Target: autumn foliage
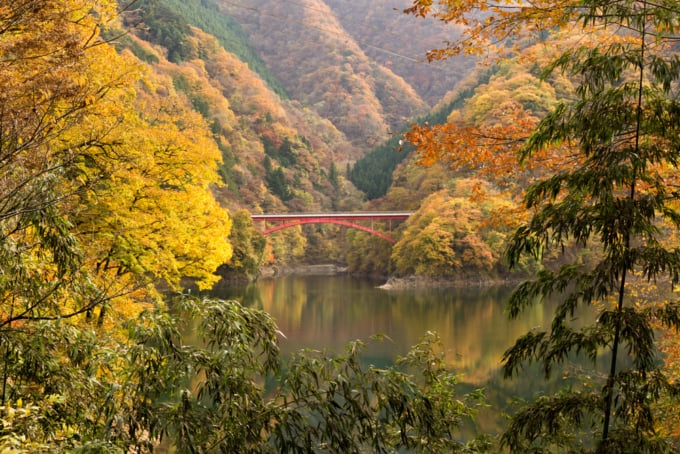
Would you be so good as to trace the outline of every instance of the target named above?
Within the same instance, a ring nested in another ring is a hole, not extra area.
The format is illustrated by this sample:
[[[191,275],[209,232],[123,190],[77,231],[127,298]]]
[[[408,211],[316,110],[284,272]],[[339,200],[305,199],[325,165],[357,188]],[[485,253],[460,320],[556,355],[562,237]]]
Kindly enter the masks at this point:
[[[559,302],[549,329],[530,330],[503,355],[505,376],[521,375],[527,364],[539,364],[547,378],[574,354],[582,354],[596,364],[603,351],[609,352],[606,375],[593,378],[596,386],[586,384],[534,399],[516,412],[501,440],[512,452],[577,450],[587,452],[671,452],[677,449],[676,429],[657,430],[666,423],[677,424],[669,409],[677,405],[678,386],[674,344],[680,319],[676,301],[647,290],[669,282],[676,287],[679,274],[677,231],[680,224],[677,209],[678,125],[677,82],[680,74],[676,47],[679,28],[677,2],[534,2],[525,4],[415,0],[405,12],[419,16],[433,16],[443,21],[466,26],[463,38],[428,54],[431,59],[445,58],[462,52],[490,57],[502,65],[496,80],[503,79],[504,60],[518,51],[517,62],[533,61],[540,69],[541,83],[574,88],[570,93],[563,93],[548,110],[541,112],[540,97],[516,96],[514,90],[477,92],[477,107],[487,105],[490,112],[514,102],[510,121],[476,110],[472,98],[461,115],[451,117],[449,125],[413,129],[406,138],[417,145],[421,164],[446,161],[454,170],[469,169],[503,185],[502,175],[510,173],[530,217],[512,235],[506,255],[512,267],[528,256],[545,263],[550,254],[560,254],[566,262],[542,269],[516,289],[507,305],[511,317],[518,317],[541,298],[556,298]],[[574,325],[573,314],[582,306],[595,307],[597,318],[585,328]],[[656,336],[660,327],[672,333],[663,338],[663,349],[670,353],[663,368]],[[571,254],[575,247],[596,252],[587,263]],[[543,42],[555,48],[547,59],[533,58]],[[508,154],[514,155],[519,165],[508,168]],[[534,123],[526,122],[525,110],[536,116]],[[628,362],[619,361],[625,348]]]
[[[118,4],[113,1],[88,2],[77,0],[0,2],[0,181],[0,234],[3,240],[0,249],[0,334],[3,340],[3,384],[0,399],[4,405],[21,399],[47,405],[41,386],[48,380],[36,370],[23,367],[31,350],[42,347],[24,343],[28,341],[51,343],[57,350],[80,336],[88,337],[88,322],[94,317],[112,333],[121,334],[121,322],[135,317],[146,307],[161,305],[161,284],[178,290],[182,278],[194,279],[202,288],[215,282],[214,270],[232,256],[228,238],[231,223],[227,213],[214,199],[210,188],[218,181],[217,168],[220,156],[204,120],[171,91],[171,80],[154,80],[130,53],[119,54],[99,33],[115,23]],[[50,338],[52,320],[64,323],[74,339]],[[66,408],[80,398],[62,391]],[[57,363],[63,353],[54,353]]]
[[[501,212],[511,213],[514,208],[513,202],[498,195],[490,185],[481,180],[470,180],[460,179],[453,183],[451,188],[435,192],[423,201],[418,211],[405,224],[402,237],[393,248],[392,255],[395,271],[399,275],[416,275],[454,279],[466,279],[472,276],[483,279],[496,278],[502,271],[501,258],[507,235],[511,226],[503,222],[497,215]],[[485,196],[477,199],[474,193],[484,192]]]
[[[200,301],[186,295],[171,297],[189,286],[205,290],[217,280],[215,269],[224,264],[252,274],[272,255],[298,255],[306,240],[294,229],[269,245],[254,231],[247,212],[237,212],[236,223],[241,231],[231,235],[232,220],[215,198],[236,194],[227,184],[244,183],[245,200],[262,202],[261,208],[282,207],[283,200],[262,186],[262,180],[244,181],[264,167],[263,160],[237,154],[257,142],[258,158],[270,157],[278,182],[289,190],[291,208],[324,203],[348,204],[339,197],[346,189],[333,161],[324,154],[325,173],[314,152],[325,145],[295,133],[302,111],[274,104],[262,84],[212,39],[186,25],[175,29],[151,14],[114,1],[0,1],[0,331],[0,450],[11,452],[153,452],[166,442],[179,452],[272,452],[275,448],[310,451],[328,445],[335,451],[376,449],[463,449],[467,444],[447,435],[472,412],[474,401],[444,399],[432,407],[433,395],[444,391],[452,398],[456,378],[432,352],[437,338],[430,336],[402,361],[403,367],[419,370],[419,382],[396,370],[364,369],[357,360],[360,342],[339,359],[309,352],[298,355],[281,374],[276,327],[267,314],[232,301]],[[135,31],[157,41],[153,46],[133,34],[122,35],[116,9],[127,8],[126,21],[147,20],[149,26]],[[234,95],[236,85],[253,96],[231,108],[223,93]],[[310,194],[324,185],[334,198],[316,202]],[[195,329],[204,348],[184,342],[185,331]],[[328,421],[310,435],[307,418]],[[274,395],[260,384],[275,375],[277,383]],[[353,403],[338,415],[336,401]],[[338,131],[322,124],[331,142]],[[181,20],[161,8],[166,19]],[[313,177],[301,178],[311,168]]]

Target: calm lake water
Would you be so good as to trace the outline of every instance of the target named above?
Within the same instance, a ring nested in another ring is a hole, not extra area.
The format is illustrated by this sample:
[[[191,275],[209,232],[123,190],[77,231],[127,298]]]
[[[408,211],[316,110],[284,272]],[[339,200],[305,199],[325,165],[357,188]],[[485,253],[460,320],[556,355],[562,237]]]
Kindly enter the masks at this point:
[[[527,310],[519,320],[508,320],[504,306],[512,287],[388,290],[376,288],[382,283],[345,276],[291,276],[274,279],[261,280],[244,288],[238,289],[217,285],[212,295],[224,299],[236,299],[249,306],[263,309],[272,315],[286,338],[280,340],[283,354],[303,348],[325,349],[341,352],[347,342],[358,339],[367,340],[374,334],[384,334],[392,340],[370,344],[365,356],[367,363],[382,367],[393,362],[397,356],[404,355],[428,330],[439,333],[446,350],[446,359],[457,372],[462,374],[460,393],[482,386],[491,407],[477,417],[481,430],[494,433],[501,431],[505,423],[504,413],[512,411],[511,401],[517,398],[530,398],[544,389],[565,386],[566,382],[559,375],[547,386],[539,372],[529,370],[518,379],[504,380],[500,370],[502,354],[521,335],[532,328],[549,326],[552,316],[552,305],[537,304]]]

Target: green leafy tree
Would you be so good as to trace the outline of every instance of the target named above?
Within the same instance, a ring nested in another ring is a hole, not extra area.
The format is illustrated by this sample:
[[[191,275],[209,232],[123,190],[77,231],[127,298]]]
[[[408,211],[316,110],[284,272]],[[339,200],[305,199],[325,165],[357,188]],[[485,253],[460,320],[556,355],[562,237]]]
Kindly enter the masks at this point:
[[[230,237],[230,241],[233,251],[230,262],[220,267],[219,274],[228,274],[233,273],[242,274],[250,278],[256,277],[259,268],[263,261],[264,253],[266,246],[266,238],[254,227],[251,217],[250,212],[246,210],[239,210],[233,214],[232,219],[233,224]]]
[[[127,426],[138,424],[139,438],[165,439],[180,452],[319,452],[391,452],[403,447],[419,452],[480,452],[489,445],[484,436],[464,443],[455,434],[462,421],[472,416],[481,396],[479,392],[455,397],[456,379],[437,352],[441,347],[436,336],[428,335],[399,362],[399,368],[379,369],[362,365],[360,357],[365,345],[359,341],[349,344],[344,354],[337,355],[316,351],[300,351],[280,369],[276,327],[269,315],[262,311],[245,308],[235,301],[199,301],[182,298],[175,303],[177,317],[148,312],[145,324],[134,324],[133,338],[137,341],[127,354],[133,372],[125,381],[133,384],[124,399],[126,405],[117,409]],[[193,331],[206,347],[194,347],[183,343],[176,321],[182,318],[192,320]],[[271,388],[265,391],[262,379],[267,376]],[[181,387],[189,379],[194,383],[191,388]]]
[[[190,28],[188,22],[179,14],[160,2],[147,0],[143,0],[138,4],[144,10],[144,23],[148,27],[147,34],[151,41],[166,47],[168,54],[168,60],[175,63],[180,63],[191,55],[191,48],[187,36],[191,34]]]
[[[680,58],[666,43],[677,38],[678,2],[607,2],[589,1],[571,6],[582,24],[603,26],[598,44],[565,51],[545,73],[561,70],[578,81],[577,100],[561,104],[542,120],[521,151],[523,161],[531,160],[533,154],[547,147],[559,147],[574,166],[530,186],[525,195],[526,206],[535,213],[530,221],[516,231],[507,253],[512,266],[526,253],[540,259],[546,250],[569,248],[571,244],[600,249],[601,259],[591,266],[567,263],[554,270],[546,269],[517,288],[508,304],[511,317],[518,317],[524,308],[552,295],[561,299],[549,330],[529,332],[504,354],[504,375],[516,375],[526,363],[537,362],[547,376],[572,354],[581,353],[594,362],[606,351],[607,373],[590,388],[575,387],[556,395],[544,396],[528,404],[515,415],[502,440],[513,452],[552,452],[556,450],[596,452],[670,452],[670,444],[656,434],[654,405],[664,393],[677,393],[678,386],[668,381],[656,348],[654,322],[676,330],[680,324],[680,305],[676,302],[656,304],[636,299],[630,285],[636,281],[677,283],[680,279],[680,250],[665,243],[662,222],[676,230],[680,225],[676,176],[680,153],[680,104],[677,97]],[[594,324],[575,328],[571,319],[579,306],[595,306],[599,312]],[[629,360],[621,362],[624,352]]]
[[[365,344],[352,342],[340,356],[318,351],[300,351],[282,366],[278,345],[278,332],[272,318],[263,311],[246,308],[235,301],[201,300],[181,296],[173,302],[173,312],[160,308],[143,312],[138,319],[128,322],[127,339],[52,322],[42,324],[43,336],[20,333],[25,349],[17,352],[13,376],[38,382],[51,397],[38,402],[17,402],[4,406],[0,429],[0,447],[11,452],[129,452],[150,453],[160,446],[172,447],[179,453],[214,452],[263,453],[274,452],[397,452],[402,448],[417,452],[486,452],[490,442],[484,436],[461,442],[460,425],[472,417],[483,396],[477,391],[464,396],[456,394],[457,377],[445,364],[437,336],[429,334],[392,368],[382,369],[364,366],[361,357]]]
[[[474,413],[474,407],[480,402],[481,394],[477,391],[463,397],[456,395],[457,377],[448,368],[440,355],[441,345],[439,337],[429,332],[405,357],[398,359],[397,366],[386,370],[362,366],[359,355],[366,345],[359,341],[348,344],[344,354],[333,357],[319,351],[306,351],[297,353],[288,364],[288,374],[283,381],[279,396],[287,406],[277,417],[277,424],[271,440],[279,452],[316,452],[320,449],[330,452],[354,453],[367,452],[397,452],[404,449],[422,453],[441,452],[457,453],[487,451],[490,442],[484,435],[465,442],[455,433],[462,421],[469,419]]]

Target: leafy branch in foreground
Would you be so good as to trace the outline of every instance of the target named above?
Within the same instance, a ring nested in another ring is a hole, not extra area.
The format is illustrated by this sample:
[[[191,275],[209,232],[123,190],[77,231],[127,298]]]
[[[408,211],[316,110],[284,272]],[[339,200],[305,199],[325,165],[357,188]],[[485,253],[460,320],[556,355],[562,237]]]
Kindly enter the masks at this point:
[[[462,422],[473,418],[476,407],[482,403],[481,391],[477,391],[462,398],[455,393],[458,377],[449,370],[435,351],[441,347],[439,337],[429,332],[407,355],[397,361],[397,367],[387,369],[365,368],[360,361],[360,354],[367,345],[359,341],[348,344],[344,355],[334,357],[318,351],[303,351],[296,354],[290,362],[277,400],[284,402],[272,439],[279,452],[309,452],[318,448],[328,452],[356,453],[365,452],[393,452],[406,448],[418,452],[485,452],[490,446],[488,438],[482,437],[465,442],[457,432]]]
[[[174,301],[172,313],[158,309],[142,313],[139,320],[129,323],[129,341],[103,336],[91,330],[50,322],[42,324],[40,337],[27,332],[23,350],[14,347],[13,363],[3,369],[10,377],[4,414],[8,422],[0,426],[0,448],[23,450],[41,449],[53,452],[89,451],[108,452],[151,452],[160,445],[173,447],[178,452],[397,452],[405,447],[416,452],[486,452],[489,442],[483,437],[465,442],[457,432],[462,422],[472,417],[482,401],[481,391],[463,397],[455,394],[457,378],[444,364],[437,336],[429,334],[392,368],[384,369],[364,366],[360,360],[365,344],[353,341],[341,356],[317,351],[299,351],[281,368],[275,324],[266,312],[245,308],[235,301],[199,300],[183,297]]]
[[[587,1],[580,11],[580,21],[587,25],[598,24],[612,31],[597,47],[583,46],[563,53],[545,72],[562,71],[579,82],[576,101],[559,105],[541,121],[522,149],[522,160],[531,161],[536,152],[556,144],[565,144],[581,156],[580,164],[529,186],[525,196],[525,206],[534,212],[532,219],[516,231],[507,253],[511,266],[527,254],[539,259],[549,249],[565,250],[574,245],[599,249],[602,258],[591,266],[568,263],[555,270],[543,270],[534,280],[520,285],[509,300],[509,313],[516,318],[527,305],[551,296],[560,299],[549,331],[528,333],[504,354],[504,375],[515,375],[527,361],[541,364],[546,375],[575,354],[583,354],[595,363],[606,351],[607,372],[594,389],[574,388],[557,395],[541,397],[517,412],[501,441],[513,451],[581,450],[587,452],[670,452],[670,442],[656,434],[655,404],[662,395],[677,395],[678,385],[670,380],[662,367],[655,341],[655,326],[678,330],[680,313],[676,304],[657,305],[634,297],[630,287],[644,283],[668,282],[676,286],[680,277],[680,249],[664,240],[664,229],[679,229],[678,194],[674,189],[680,156],[680,106],[677,100],[677,83],[680,76],[680,59],[668,46],[679,28],[677,2],[605,3]],[[593,306],[599,311],[595,323],[582,327],[573,327],[574,314],[580,306]]]
[[[677,303],[639,296],[638,289],[664,283],[667,292],[680,281],[680,250],[674,235],[680,227],[677,172],[680,159],[680,106],[678,99],[680,64],[677,48],[680,12],[677,1],[566,1],[544,0],[526,3],[414,0],[405,13],[438,18],[446,23],[465,25],[462,38],[428,54],[429,59],[442,59],[461,52],[501,59],[509,52],[549,38],[553,50],[542,81],[561,79],[574,87],[573,95],[565,96],[536,124],[525,123],[533,132],[510,143],[489,141],[487,131],[466,127],[414,128],[407,138],[418,145],[423,163],[449,159],[451,164],[483,166],[458,149],[484,147],[489,155],[482,163],[494,163],[522,140],[519,156],[526,170],[547,159],[557,166],[548,166],[526,190],[523,203],[533,216],[511,238],[507,254],[511,267],[530,257],[539,261],[561,252],[568,263],[541,270],[534,279],[519,286],[509,300],[509,314],[518,318],[527,306],[551,297],[559,301],[550,329],[526,333],[504,354],[504,375],[515,376],[528,363],[538,363],[548,377],[557,367],[579,353],[594,362],[607,362],[606,373],[593,372],[587,386],[576,386],[557,395],[544,396],[518,410],[501,441],[512,452],[665,452],[673,449],[672,442],[658,433],[657,403],[677,404],[678,385],[663,365],[657,346],[656,329],[678,332],[680,316]],[[585,326],[573,320],[581,307],[594,308],[599,314],[593,323]],[[592,264],[568,258],[574,248],[595,251]]]

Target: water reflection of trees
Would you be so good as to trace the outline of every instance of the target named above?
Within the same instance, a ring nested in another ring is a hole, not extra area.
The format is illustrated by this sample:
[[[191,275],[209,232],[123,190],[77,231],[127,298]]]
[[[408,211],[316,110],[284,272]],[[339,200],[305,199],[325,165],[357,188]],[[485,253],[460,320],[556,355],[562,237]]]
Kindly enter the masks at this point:
[[[282,347],[290,349],[305,347],[341,350],[346,342],[359,338],[366,339],[374,334],[385,334],[393,340],[376,348],[378,352],[391,357],[404,353],[428,331],[436,331],[441,337],[447,349],[445,353],[446,360],[465,376],[465,380],[474,383],[486,383],[499,367],[502,354],[516,338],[531,328],[546,325],[550,319],[550,308],[538,303],[521,320],[509,321],[504,312],[504,306],[510,291],[510,287],[425,289],[398,291],[386,291],[376,288],[376,283],[343,277],[310,276],[306,277],[291,277],[260,281],[248,287],[242,294],[242,301],[249,305],[264,309],[274,317],[281,330],[288,338]]]
[[[540,371],[523,375],[522,380],[504,380],[500,371],[502,353],[521,335],[532,328],[545,327],[551,322],[553,303],[533,305],[520,320],[509,321],[504,310],[511,287],[478,288],[451,288],[387,291],[377,288],[378,283],[353,279],[342,276],[291,277],[259,281],[244,288],[218,288],[214,296],[237,299],[248,305],[265,310],[273,316],[286,339],[281,339],[282,352],[287,353],[303,348],[327,349],[340,352],[349,341],[357,339],[367,340],[372,334],[386,334],[392,341],[371,344],[365,355],[366,362],[381,367],[392,362],[399,355],[405,354],[427,331],[437,331],[445,347],[445,359],[461,376],[462,385],[471,389],[484,386],[488,400],[493,403],[490,410],[480,413],[477,424],[485,430],[496,433],[505,423],[504,412],[512,412],[511,401],[517,397],[528,398],[539,392],[568,385],[570,377],[556,374],[551,382],[545,383]]]

